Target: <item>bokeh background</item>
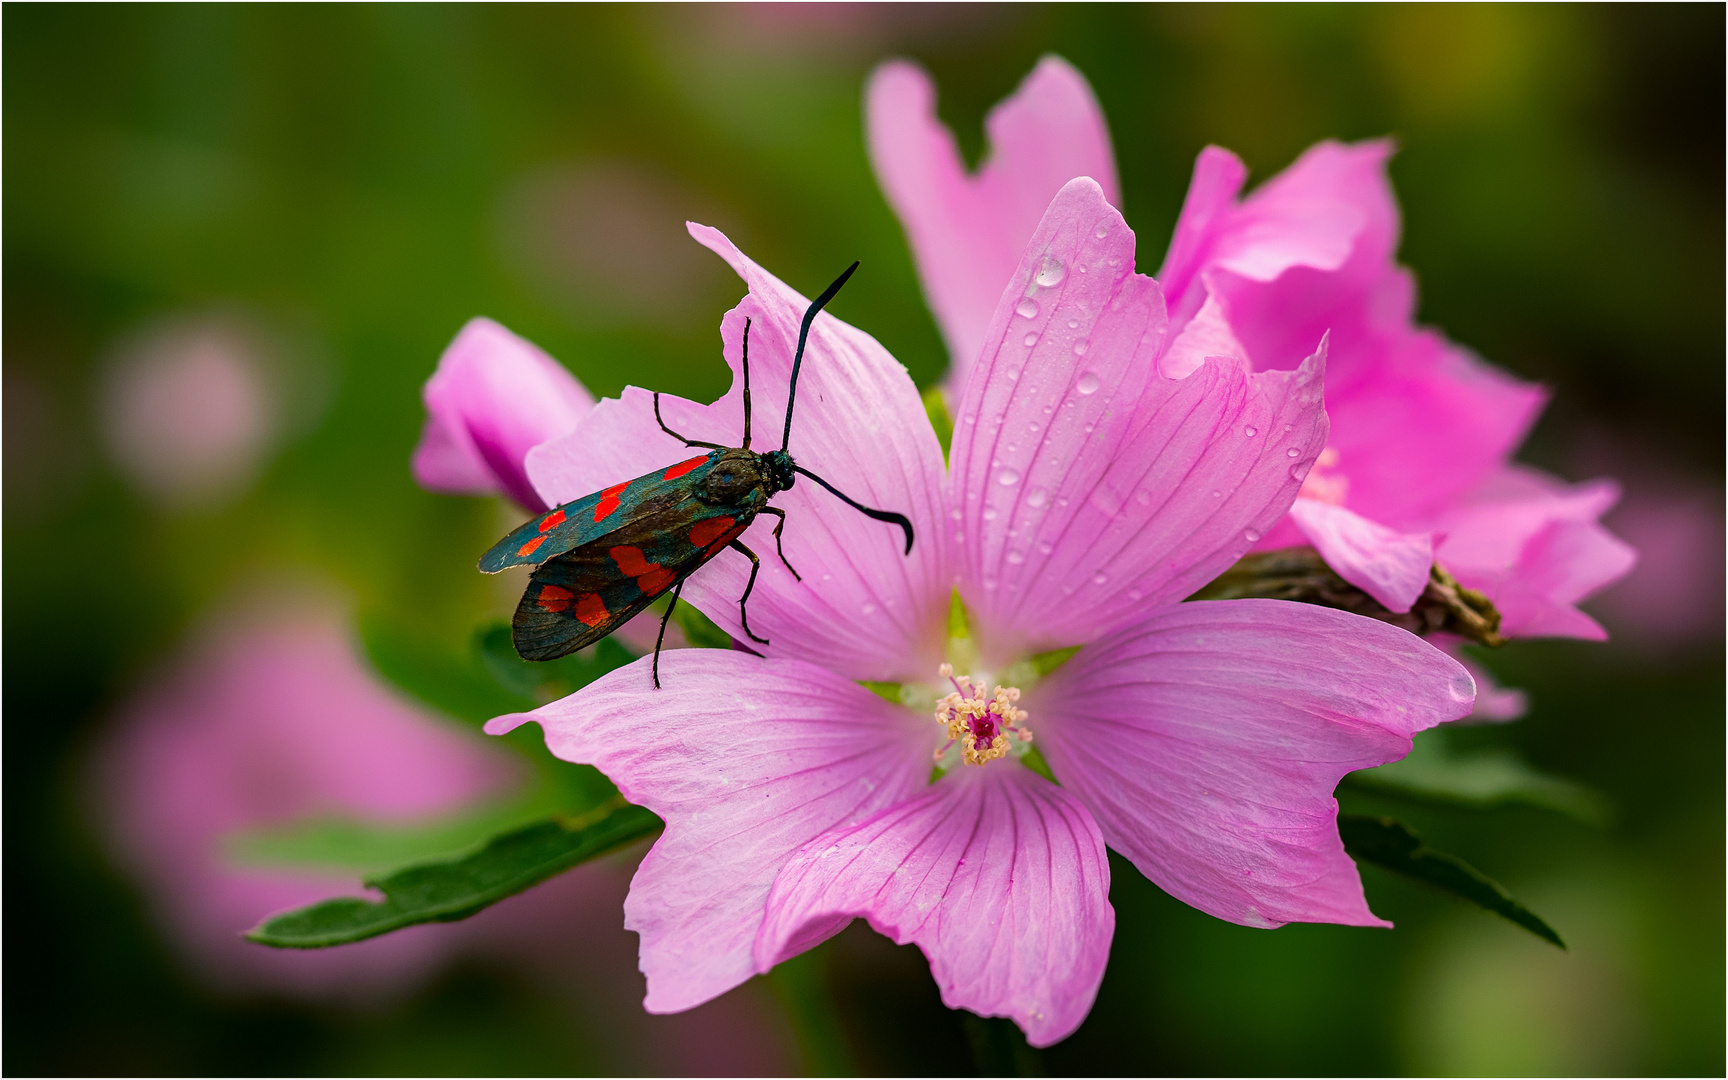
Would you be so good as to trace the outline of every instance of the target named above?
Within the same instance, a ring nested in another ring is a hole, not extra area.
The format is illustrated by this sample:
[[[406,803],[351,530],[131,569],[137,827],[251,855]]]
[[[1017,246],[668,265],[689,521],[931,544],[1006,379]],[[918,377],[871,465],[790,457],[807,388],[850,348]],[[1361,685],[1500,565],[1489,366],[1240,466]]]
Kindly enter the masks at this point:
[[[452,1073],[864,1071],[881,1073],[1718,1074],[1724,1069],[1723,695],[1724,11],[1720,6],[411,6],[25,6],[4,11],[5,1068],[11,1073]],[[1063,1045],[1033,1053],[1002,1027],[944,1011],[921,958],[855,926],[792,973],[754,982],[685,1018],[646,1018],[618,905],[629,864],[586,867],[526,898],[516,930],[447,951],[379,999],[222,988],[164,933],[145,883],[115,859],[103,755],[128,704],[236,607],[314,591],[347,621],[380,612],[458,646],[510,603],[471,568],[511,514],[494,501],[431,496],[409,479],[422,383],[463,321],[485,313],[544,347],[602,396],[632,383],[708,399],[724,390],[717,321],[742,290],[720,262],[683,236],[686,217],[715,225],[785,280],[811,292],[854,257],[864,266],[832,310],[875,335],[927,385],[945,361],[899,229],[875,187],[861,140],[861,84],[881,58],[910,55],[937,76],[941,111],[975,159],[985,111],[1051,50],[1088,75],[1109,118],[1144,272],[1164,249],[1198,149],[1212,141],[1239,152],[1262,180],[1318,138],[1397,136],[1393,168],[1425,320],[1556,395],[1523,457],[1572,479],[1616,474],[1628,492],[1607,523],[1644,552],[1641,567],[1591,605],[1613,642],[1517,642],[1483,661],[1534,701],[1525,721],[1469,735],[1600,789],[1618,812],[1599,828],[1528,807],[1476,812],[1348,797],[1355,809],[1388,809],[1504,883],[1568,937],[1565,954],[1489,915],[1369,868],[1366,889],[1395,932],[1308,925],[1261,932],[1208,919],[1113,863],[1118,929],[1110,969],[1091,1020]]]

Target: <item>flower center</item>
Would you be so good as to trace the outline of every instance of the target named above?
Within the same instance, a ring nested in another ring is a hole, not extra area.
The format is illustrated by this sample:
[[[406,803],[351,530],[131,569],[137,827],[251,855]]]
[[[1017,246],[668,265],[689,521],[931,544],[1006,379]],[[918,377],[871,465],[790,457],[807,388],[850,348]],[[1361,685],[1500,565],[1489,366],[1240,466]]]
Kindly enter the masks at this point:
[[[1022,693],[1017,687],[993,686],[986,696],[983,683],[975,684],[967,676],[955,677],[952,665],[943,663],[938,672],[955,690],[936,703],[935,719],[947,729],[948,742],[934,752],[935,761],[942,763],[957,747],[965,764],[981,766],[992,760],[1006,756],[1017,749],[1023,752],[1033,740],[1032,731],[1020,725],[1028,718],[1027,712],[1015,706]]]

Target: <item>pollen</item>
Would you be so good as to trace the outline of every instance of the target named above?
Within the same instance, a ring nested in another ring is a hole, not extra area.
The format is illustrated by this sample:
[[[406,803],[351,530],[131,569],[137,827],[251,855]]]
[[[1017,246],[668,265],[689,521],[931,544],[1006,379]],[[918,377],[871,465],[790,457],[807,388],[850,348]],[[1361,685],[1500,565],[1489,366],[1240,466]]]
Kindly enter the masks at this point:
[[[950,664],[942,664],[939,672],[955,689],[936,703],[935,718],[946,730],[949,741],[935,751],[934,757],[939,762],[958,744],[964,764],[981,766],[992,760],[1007,756],[1017,748],[1025,749],[1033,740],[1032,732],[1023,725],[1029,714],[1016,706],[1022,692],[1016,687],[993,686],[987,693],[984,684],[972,682],[967,676],[956,677]]]

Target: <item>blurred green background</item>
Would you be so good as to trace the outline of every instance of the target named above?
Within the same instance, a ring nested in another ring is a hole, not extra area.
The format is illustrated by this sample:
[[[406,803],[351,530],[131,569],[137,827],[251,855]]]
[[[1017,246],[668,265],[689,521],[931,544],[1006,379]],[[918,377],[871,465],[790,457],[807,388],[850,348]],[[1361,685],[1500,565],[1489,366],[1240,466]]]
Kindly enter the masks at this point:
[[[193,983],[144,918],[136,888],[107,864],[79,801],[81,761],[116,705],[221,598],[256,577],[306,570],[342,583],[359,609],[390,609],[458,642],[501,604],[471,567],[505,516],[493,502],[432,496],[413,486],[406,463],[421,423],[419,387],[462,322],[485,313],[544,347],[602,396],[631,382],[706,399],[724,390],[717,321],[741,290],[722,264],[682,235],[686,217],[719,226],[764,266],[809,293],[855,257],[864,267],[832,310],[875,335],[927,385],[945,362],[898,227],[877,191],[863,148],[859,97],[869,68],[892,54],[921,60],[939,80],[942,113],[975,159],[984,115],[1049,50],[1063,54],[1091,79],[1110,122],[1143,272],[1156,269],[1199,148],[1211,141],[1238,151],[1262,180],[1321,137],[1397,136],[1393,168],[1426,321],[1556,395],[1524,458],[1573,478],[1619,474],[1629,497],[1609,523],[1637,544],[1649,514],[1690,528],[1593,607],[1616,641],[1514,643],[1485,662],[1535,701],[1522,723],[1467,734],[1606,791],[1620,811],[1605,829],[1534,810],[1460,811],[1347,797],[1347,808],[1391,811],[1506,884],[1569,938],[1566,954],[1459,902],[1368,868],[1368,897],[1395,932],[1299,925],[1268,933],[1220,923],[1168,899],[1120,860],[1112,866],[1119,931],[1098,1006],[1075,1037],[1041,1054],[940,1006],[924,963],[857,927],[821,950],[800,976],[834,1003],[829,1040],[786,1066],[889,1073],[1720,1074],[1724,1068],[1722,510],[1724,303],[1724,11],[1721,6],[735,6],[8,6],[4,14],[5,794],[6,1062],[9,1073],[632,1072],[644,1066],[598,1028],[536,1006],[532,988],[498,966],[459,964],[398,1005],[363,1012],[216,996]],[[243,324],[269,359],[280,415],[257,468],[198,501],[155,498],[121,466],[103,424],[118,354],[175,319]]]

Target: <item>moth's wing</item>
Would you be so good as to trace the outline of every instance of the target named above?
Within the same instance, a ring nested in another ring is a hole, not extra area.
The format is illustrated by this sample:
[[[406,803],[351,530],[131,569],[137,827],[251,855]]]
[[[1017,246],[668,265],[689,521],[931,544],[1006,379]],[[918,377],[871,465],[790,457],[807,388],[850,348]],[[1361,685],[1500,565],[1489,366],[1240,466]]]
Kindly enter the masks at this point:
[[[633,518],[662,509],[665,502],[680,500],[723,451],[713,451],[606,489],[558,507],[522,525],[492,547],[479,559],[479,570],[494,574],[510,567],[537,564],[603,537]]]
[[[534,572],[513,618],[513,640],[520,655],[527,660],[552,660],[603,639],[722,550],[748,527],[756,513],[704,505],[692,495],[626,524],[599,539],[547,560]]]

